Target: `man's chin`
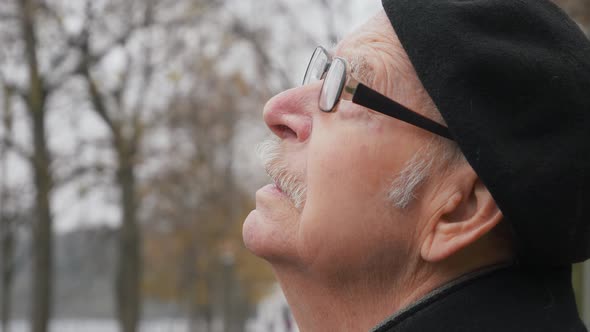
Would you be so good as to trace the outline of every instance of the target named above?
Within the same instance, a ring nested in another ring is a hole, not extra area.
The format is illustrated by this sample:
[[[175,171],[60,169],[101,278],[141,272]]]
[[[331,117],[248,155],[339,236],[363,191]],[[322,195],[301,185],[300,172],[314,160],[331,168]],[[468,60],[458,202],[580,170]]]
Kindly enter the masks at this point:
[[[298,213],[290,204],[286,204],[287,197],[281,199],[277,202],[274,197],[268,197],[268,193],[260,194],[261,189],[257,195],[257,208],[249,213],[244,222],[242,232],[245,247],[255,255],[264,259],[272,263],[280,261],[289,260],[295,258],[296,252],[296,241]]]
[[[245,220],[243,224],[242,232],[243,240],[245,247],[255,255],[264,258],[264,252],[269,250],[264,248],[265,246],[264,236],[260,230],[258,211],[253,209],[248,215]]]

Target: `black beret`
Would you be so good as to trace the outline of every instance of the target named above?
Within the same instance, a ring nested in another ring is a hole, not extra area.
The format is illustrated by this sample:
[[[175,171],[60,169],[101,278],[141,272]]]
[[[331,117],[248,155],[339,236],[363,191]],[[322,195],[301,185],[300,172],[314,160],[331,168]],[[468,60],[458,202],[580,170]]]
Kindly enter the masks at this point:
[[[582,261],[590,257],[590,43],[575,23],[552,2],[544,0],[382,0],[383,6],[422,83],[440,111],[452,134],[470,164],[491,193],[507,221],[512,225],[521,262],[537,265],[562,265]]]

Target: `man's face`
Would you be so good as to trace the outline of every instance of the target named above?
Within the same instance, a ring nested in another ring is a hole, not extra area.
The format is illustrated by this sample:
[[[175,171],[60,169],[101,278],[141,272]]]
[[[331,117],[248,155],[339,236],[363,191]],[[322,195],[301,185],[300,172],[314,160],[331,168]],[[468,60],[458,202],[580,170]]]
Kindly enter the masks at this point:
[[[280,141],[275,158],[267,166],[276,179],[288,179],[305,188],[305,200],[297,207],[287,194],[271,184],[256,193],[256,210],[252,211],[245,221],[243,233],[246,246],[257,255],[269,260],[274,266],[294,267],[311,274],[354,277],[354,271],[361,273],[378,270],[380,266],[403,266],[406,260],[418,255],[416,244],[418,222],[422,217],[421,203],[417,202],[403,211],[395,208],[386,197],[392,182],[412,157],[427,145],[432,136],[412,126],[346,101],[341,101],[334,113],[322,113],[318,106],[321,81],[283,92],[269,101],[264,110],[264,120]],[[420,113],[420,106],[411,93],[402,93],[417,84],[417,79],[399,76],[394,58],[401,49],[386,18],[379,15],[340,43],[333,55],[358,63],[357,70],[364,71],[371,68],[373,74],[353,73],[357,78],[372,77],[372,81],[364,83]]]

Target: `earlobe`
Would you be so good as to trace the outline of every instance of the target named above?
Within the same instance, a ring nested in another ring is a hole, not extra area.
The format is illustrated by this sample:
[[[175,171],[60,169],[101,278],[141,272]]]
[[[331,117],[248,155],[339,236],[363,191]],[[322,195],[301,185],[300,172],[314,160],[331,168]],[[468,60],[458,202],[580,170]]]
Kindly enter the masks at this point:
[[[430,226],[430,230],[422,244],[421,255],[424,260],[431,262],[440,262],[458,253],[467,247],[475,245],[501,221],[503,217],[493,198],[485,186],[474,173],[471,179],[463,177],[462,185],[444,204],[434,216]]]

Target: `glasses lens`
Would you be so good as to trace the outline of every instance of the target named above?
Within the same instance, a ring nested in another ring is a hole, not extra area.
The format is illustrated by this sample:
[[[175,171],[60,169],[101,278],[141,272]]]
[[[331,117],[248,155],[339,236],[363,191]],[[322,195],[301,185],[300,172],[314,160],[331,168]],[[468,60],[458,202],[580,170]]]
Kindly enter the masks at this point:
[[[319,106],[322,111],[327,112],[331,112],[339,99],[345,82],[346,72],[346,66],[343,60],[336,58],[331,65],[329,70],[325,77],[320,96]]]
[[[322,47],[318,47],[314,52],[310,61],[307,68],[302,85],[321,80],[325,72],[328,65],[329,58],[326,52]]]

